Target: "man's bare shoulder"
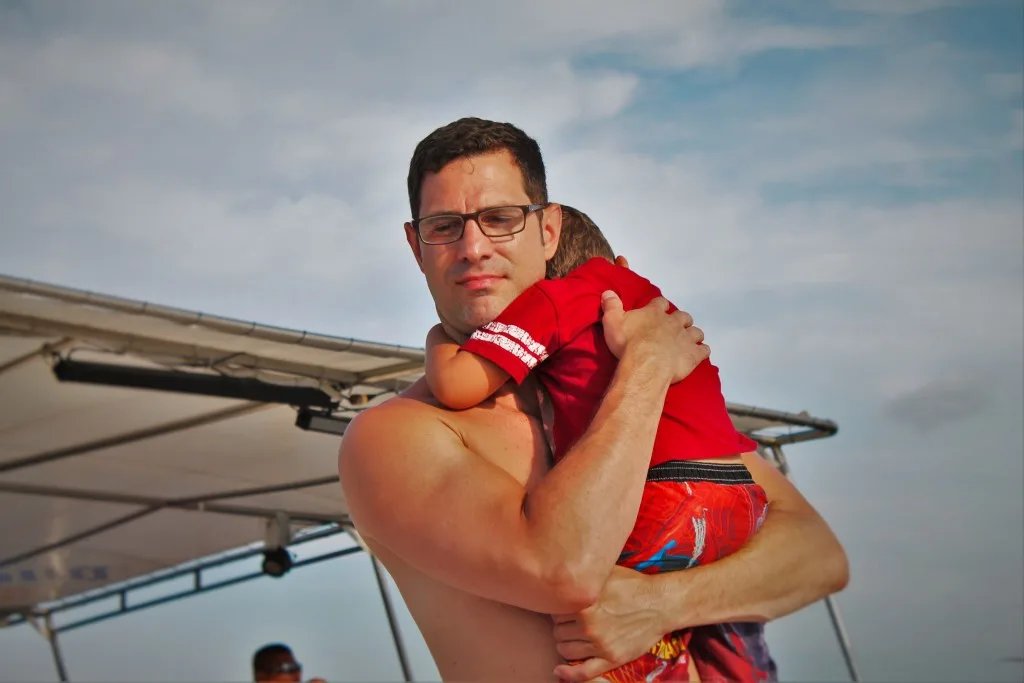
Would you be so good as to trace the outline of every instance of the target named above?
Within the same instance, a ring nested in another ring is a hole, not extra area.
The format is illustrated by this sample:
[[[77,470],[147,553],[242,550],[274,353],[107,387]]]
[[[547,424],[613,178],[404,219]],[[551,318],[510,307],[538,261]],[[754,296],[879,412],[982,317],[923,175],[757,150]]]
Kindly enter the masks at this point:
[[[422,428],[425,422],[446,422],[461,412],[454,411],[441,404],[431,393],[425,378],[421,378],[398,394],[379,404],[360,412],[350,425],[366,424],[376,426],[383,422],[390,422],[398,418],[417,421],[417,428]]]
[[[400,445],[405,438],[415,438],[421,442],[432,434],[451,429],[448,411],[431,395],[424,379],[421,379],[401,393],[380,404],[362,411],[353,419],[347,428],[341,446],[341,457],[357,456],[365,450],[376,450],[386,444],[391,447]]]
[[[347,427],[338,452],[338,465],[342,488],[351,514],[369,526],[364,533],[372,529],[372,522],[386,511],[400,507],[413,497],[414,491],[429,485],[428,480],[443,475],[445,469],[460,458],[464,448],[457,429],[446,423],[447,411],[434,401],[422,380],[402,393],[378,405],[360,412]]]

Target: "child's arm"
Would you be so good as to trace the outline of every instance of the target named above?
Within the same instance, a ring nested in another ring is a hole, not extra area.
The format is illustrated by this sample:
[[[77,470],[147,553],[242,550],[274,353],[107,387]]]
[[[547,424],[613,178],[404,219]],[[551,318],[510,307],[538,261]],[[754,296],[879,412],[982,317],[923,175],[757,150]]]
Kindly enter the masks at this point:
[[[442,403],[450,408],[460,410],[472,407],[485,400],[501,387],[510,379],[510,375],[495,363],[463,350],[446,333],[439,323],[428,332],[426,343],[426,379],[433,395]]]

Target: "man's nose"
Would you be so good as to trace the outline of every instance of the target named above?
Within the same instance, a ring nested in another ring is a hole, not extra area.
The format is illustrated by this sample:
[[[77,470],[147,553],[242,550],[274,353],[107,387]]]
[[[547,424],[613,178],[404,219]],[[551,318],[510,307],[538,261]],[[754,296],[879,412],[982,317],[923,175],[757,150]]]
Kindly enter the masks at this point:
[[[470,261],[477,261],[490,256],[493,252],[494,246],[492,240],[482,232],[478,223],[475,219],[470,219],[466,221],[462,238],[459,242],[460,248],[460,256]]]

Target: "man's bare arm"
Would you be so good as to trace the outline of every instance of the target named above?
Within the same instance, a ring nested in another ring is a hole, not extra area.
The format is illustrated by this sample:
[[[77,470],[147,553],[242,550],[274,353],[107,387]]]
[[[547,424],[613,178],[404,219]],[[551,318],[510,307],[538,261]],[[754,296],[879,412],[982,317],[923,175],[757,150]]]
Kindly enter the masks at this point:
[[[846,554],[830,527],[791,482],[770,463],[755,452],[743,455],[743,460],[755,481],[765,489],[769,500],[769,513],[762,527],[749,543],[732,556],[692,571],[684,589],[667,582],[655,585],[655,594],[676,595],[664,611],[669,627],[665,632],[686,627],[735,621],[769,621],[791,613],[845,587],[850,579]],[[670,618],[673,609],[686,606]]]
[[[693,626],[736,621],[768,621],[791,613],[846,587],[849,571],[845,552],[828,525],[792,484],[773,466],[754,452],[742,456],[755,481],[765,489],[771,506],[765,523],[747,545],[734,554],[702,567],[650,576],[617,567],[596,603],[579,613],[556,617],[555,634],[560,654],[567,659],[591,659],[577,667],[560,667],[555,674],[572,681],[586,680],[638,657],[666,633]]]
[[[629,314],[625,327],[629,341],[607,395],[586,434],[548,475],[528,491],[502,469],[470,450],[444,422],[442,413],[409,401],[385,405],[363,414],[348,427],[339,457],[341,477],[351,514],[361,532],[421,571],[458,588],[497,601],[547,613],[582,609],[598,596],[635,521],[657,425],[669,383],[682,378],[708,355],[698,343],[703,337],[686,314],[666,315],[664,300]],[[622,318],[621,303],[613,316]]]

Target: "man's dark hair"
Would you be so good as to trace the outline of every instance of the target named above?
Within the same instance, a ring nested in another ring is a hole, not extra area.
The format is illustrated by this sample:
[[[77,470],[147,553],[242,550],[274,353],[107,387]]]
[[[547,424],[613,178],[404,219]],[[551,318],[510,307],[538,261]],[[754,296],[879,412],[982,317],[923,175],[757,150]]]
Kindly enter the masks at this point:
[[[525,192],[532,203],[547,204],[546,172],[538,143],[519,128],[509,123],[501,123],[467,116],[437,129],[420,141],[412,154],[407,182],[412,219],[419,219],[422,182],[426,174],[438,172],[454,160],[505,150],[512,156],[521,173]]]
[[[572,270],[592,258],[601,257],[613,262],[615,258],[613,250],[597,225],[584,213],[570,206],[561,205],[562,225],[558,246],[554,255],[546,264],[546,278],[553,279],[564,277]]]
[[[283,659],[294,659],[293,653],[289,647],[280,643],[272,643],[264,646],[257,650],[253,656],[252,665],[254,674],[274,674],[276,665]]]

